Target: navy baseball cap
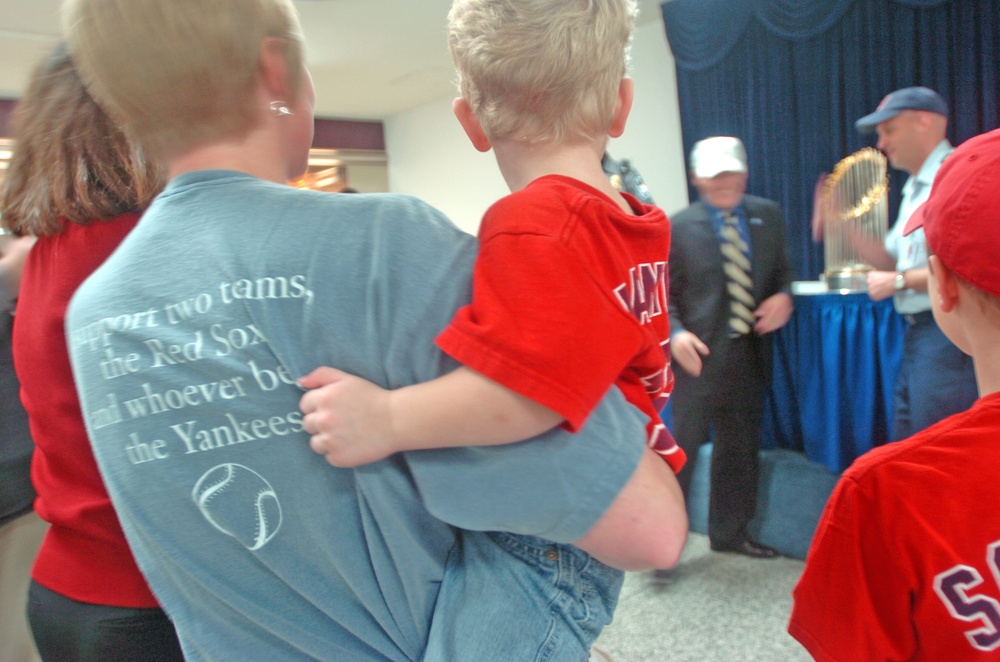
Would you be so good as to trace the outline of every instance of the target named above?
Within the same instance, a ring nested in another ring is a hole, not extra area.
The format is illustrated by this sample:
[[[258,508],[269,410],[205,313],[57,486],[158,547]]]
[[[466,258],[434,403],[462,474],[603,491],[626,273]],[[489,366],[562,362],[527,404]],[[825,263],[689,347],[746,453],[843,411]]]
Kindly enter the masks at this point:
[[[859,119],[855,123],[856,129],[862,133],[872,133],[878,124],[894,117],[904,110],[916,110],[933,112],[947,117],[948,111],[947,105],[938,93],[928,87],[907,87],[893,92],[884,97],[874,112]]]

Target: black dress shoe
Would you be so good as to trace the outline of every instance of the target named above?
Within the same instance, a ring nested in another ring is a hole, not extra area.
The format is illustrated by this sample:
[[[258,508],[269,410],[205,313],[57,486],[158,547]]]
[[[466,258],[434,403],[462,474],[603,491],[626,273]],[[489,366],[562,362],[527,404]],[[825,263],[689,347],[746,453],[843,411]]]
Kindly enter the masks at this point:
[[[723,552],[732,552],[753,558],[765,559],[779,556],[779,552],[772,548],[768,547],[747,539],[739,543],[733,544],[720,544],[712,543],[710,548],[714,551]]]

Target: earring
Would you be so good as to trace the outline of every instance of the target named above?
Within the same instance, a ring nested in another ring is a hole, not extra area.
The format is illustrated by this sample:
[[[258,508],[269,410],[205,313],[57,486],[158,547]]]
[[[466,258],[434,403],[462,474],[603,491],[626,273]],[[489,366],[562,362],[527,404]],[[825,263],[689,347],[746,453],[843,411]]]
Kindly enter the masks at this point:
[[[269,107],[272,116],[277,117],[290,116],[295,114],[287,105],[286,101],[276,100],[270,102]]]

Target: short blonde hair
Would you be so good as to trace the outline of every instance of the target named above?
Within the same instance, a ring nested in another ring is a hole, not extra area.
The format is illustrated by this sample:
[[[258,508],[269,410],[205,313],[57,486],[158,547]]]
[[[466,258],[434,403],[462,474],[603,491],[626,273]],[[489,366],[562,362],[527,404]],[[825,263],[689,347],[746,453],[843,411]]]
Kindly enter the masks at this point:
[[[621,81],[625,77],[637,7],[633,0],[455,0],[449,14],[448,44],[458,75],[459,92],[475,113],[487,136],[494,140],[507,138],[535,142],[559,142],[581,138],[592,139],[605,135],[610,127]]]
[[[102,110],[87,92],[74,67],[66,47],[62,45],[36,67],[25,94],[16,105],[13,123],[14,149],[4,181],[0,206],[4,224],[18,234],[48,235],[60,232],[65,221],[82,224],[144,209],[165,183],[163,169],[152,164],[142,149],[129,139]]]
[[[303,69],[303,39],[297,14],[291,0],[65,0],[63,6],[64,31],[81,74],[97,101],[145,145],[162,156],[179,152],[205,141],[244,134],[250,130],[258,111],[255,107],[254,93],[262,40],[271,36],[282,40],[293,93],[297,93]]]

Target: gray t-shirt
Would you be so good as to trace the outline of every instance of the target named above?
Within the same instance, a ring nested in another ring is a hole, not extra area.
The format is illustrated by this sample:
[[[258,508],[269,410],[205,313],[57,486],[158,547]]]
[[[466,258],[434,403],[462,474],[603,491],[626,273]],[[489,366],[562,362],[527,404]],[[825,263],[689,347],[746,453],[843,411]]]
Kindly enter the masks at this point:
[[[77,291],[66,319],[72,362],[95,454],[129,542],[153,589],[176,624],[187,657],[192,660],[416,660],[422,656],[445,560],[461,528],[474,531],[507,530],[569,543],[591,527],[632,474],[644,449],[643,419],[613,388],[579,435],[551,431],[541,439],[502,447],[405,453],[355,470],[333,468],[309,449],[297,404],[302,392],[294,380],[319,365],[333,365],[391,388],[429,379],[455,366],[432,342],[458,306],[468,302],[475,241],[418,199],[393,195],[333,195],[271,184],[234,171],[201,171],[174,178],[113,256]]]

